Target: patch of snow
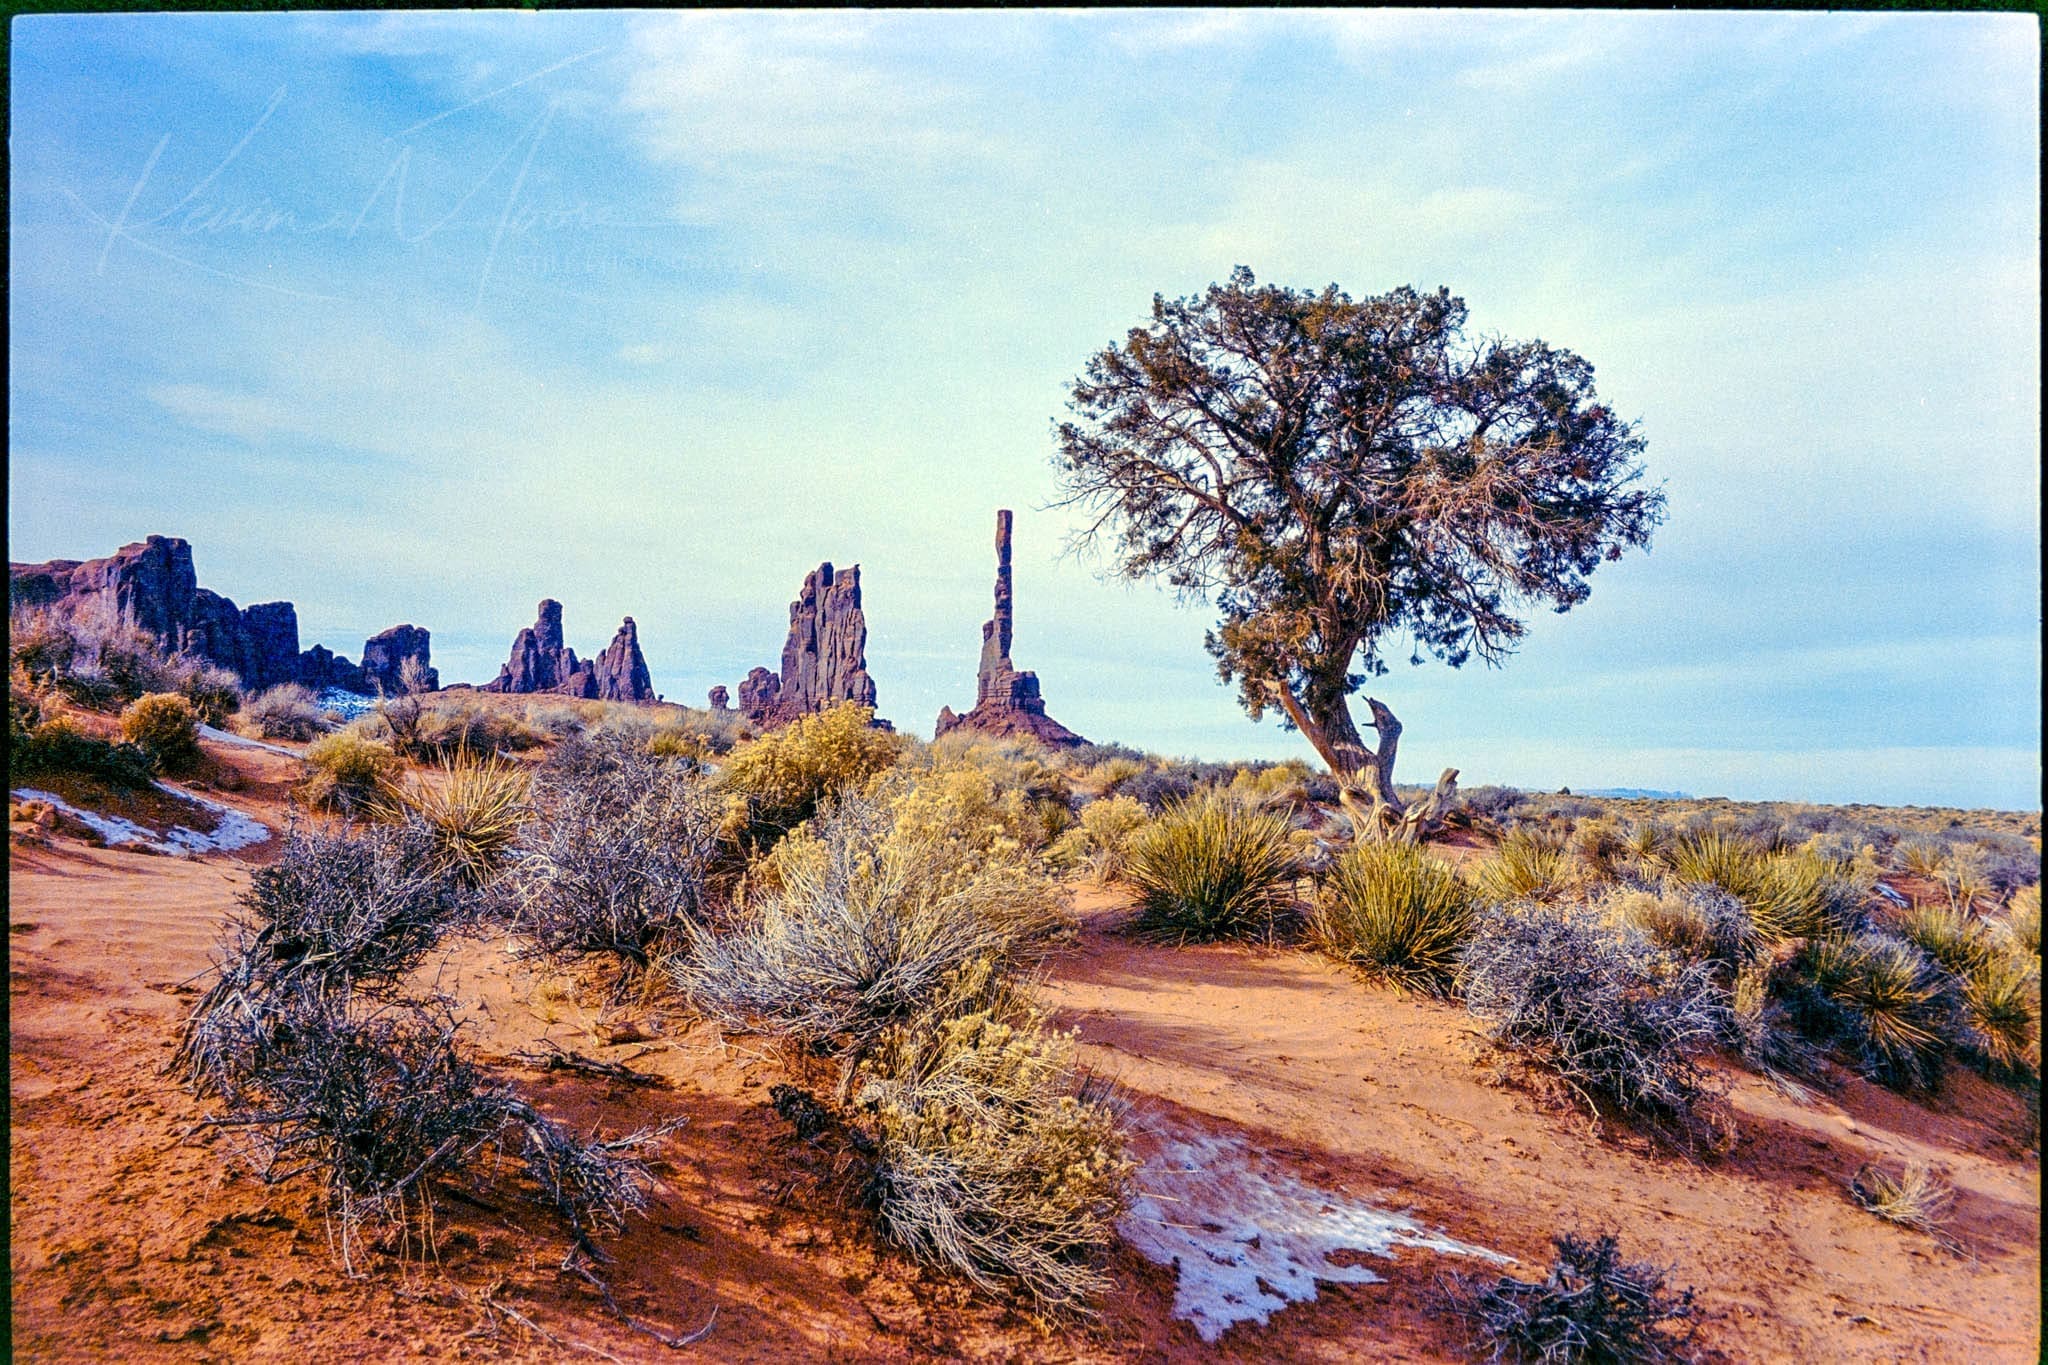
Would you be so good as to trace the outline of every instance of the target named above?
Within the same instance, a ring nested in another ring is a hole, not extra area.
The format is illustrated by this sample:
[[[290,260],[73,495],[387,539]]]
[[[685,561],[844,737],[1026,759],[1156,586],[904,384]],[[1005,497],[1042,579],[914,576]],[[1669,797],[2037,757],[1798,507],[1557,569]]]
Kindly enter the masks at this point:
[[[109,845],[141,843],[160,850],[154,832],[120,817],[105,816],[73,806],[55,794],[31,788],[12,789],[12,795],[20,799],[43,802],[92,829],[103,837]]]
[[[1151,1130],[1151,1149],[1136,1176],[1137,1193],[1118,1227],[1125,1240],[1149,1260],[1178,1270],[1174,1315],[1192,1323],[1204,1341],[1213,1344],[1235,1323],[1263,1323],[1288,1304],[1315,1300],[1317,1282],[1372,1283],[1382,1278],[1362,1265],[1333,1263],[1330,1256],[1345,1249],[1390,1259],[1397,1245],[1509,1263],[1513,1259],[1433,1232],[1403,1216],[1304,1183],[1252,1149],[1242,1138],[1161,1123]]]
[[[1896,906],[1903,908],[1909,907],[1911,903],[1908,897],[1891,887],[1885,882],[1881,880],[1875,883],[1875,891],[1882,897]]]
[[[219,729],[202,723],[197,729],[202,737],[231,745],[254,748],[296,758],[301,756],[293,750]]]
[[[242,811],[199,795],[158,783],[159,789],[215,812],[219,817],[212,833],[202,833],[181,825],[172,827],[164,836],[164,842],[191,852],[231,851],[266,841],[271,837],[270,829]]]
[[[214,811],[220,816],[216,828],[208,834],[179,824],[161,834],[124,818],[99,814],[72,805],[54,794],[31,788],[13,789],[12,795],[19,799],[43,802],[97,832],[110,846],[139,845],[172,856],[188,856],[199,853],[232,851],[270,839],[271,830],[243,812],[192,793],[157,782],[156,789]]]
[[[345,720],[353,720],[375,709],[377,702],[376,698],[329,686],[319,693],[315,703],[321,710],[338,714]]]

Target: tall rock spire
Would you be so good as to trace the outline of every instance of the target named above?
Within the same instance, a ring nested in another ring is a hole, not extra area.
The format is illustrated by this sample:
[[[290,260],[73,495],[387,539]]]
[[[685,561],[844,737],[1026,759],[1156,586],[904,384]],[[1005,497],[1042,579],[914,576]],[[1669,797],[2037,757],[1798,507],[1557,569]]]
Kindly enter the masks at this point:
[[[960,716],[945,706],[938,717],[935,737],[960,728],[995,735],[1027,734],[1053,747],[1070,747],[1087,742],[1047,715],[1035,673],[1016,670],[1010,656],[1014,627],[1014,607],[1012,565],[1012,511],[1003,508],[997,512],[995,548],[997,561],[993,616],[984,625],[974,708]]]

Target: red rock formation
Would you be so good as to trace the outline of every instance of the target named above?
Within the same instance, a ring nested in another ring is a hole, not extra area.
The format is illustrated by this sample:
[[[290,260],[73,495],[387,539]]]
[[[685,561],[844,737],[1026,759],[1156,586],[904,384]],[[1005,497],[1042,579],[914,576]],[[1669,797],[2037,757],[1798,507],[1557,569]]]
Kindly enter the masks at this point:
[[[632,617],[627,616],[610,645],[595,661],[595,672],[599,699],[642,703],[655,700],[650,674],[639,645],[636,625]]]
[[[655,699],[650,676],[638,643],[636,624],[627,616],[608,649],[593,660],[580,660],[564,642],[561,604],[551,598],[540,601],[535,625],[518,631],[507,663],[501,666],[499,676],[479,690],[515,694],[549,693],[581,698],[641,702]]]
[[[948,707],[943,707],[937,719],[934,738],[959,728],[996,736],[1027,735],[1053,747],[1074,747],[1087,741],[1047,715],[1035,673],[1015,670],[1010,655],[1013,631],[1012,513],[1006,509],[997,512],[996,548],[997,558],[994,615],[984,624],[975,705],[966,715],[957,715]]]
[[[780,673],[757,667],[739,685],[739,704],[743,716],[766,729],[785,725],[799,717],[850,701],[872,708],[876,703],[876,687],[865,667],[866,628],[857,565],[838,572],[828,561],[807,576],[800,597],[791,604],[789,633],[782,654]],[[887,722],[876,720],[877,725],[887,729]]]
[[[231,600],[197,585],[190,544],[181,538],[152,535],[103,559],[10,565],[10,602],[47,607],[69,613],[106,612],[121,622],[152,634],[166,651],[191,654],[238,673],[246,689],[258,690],[289,681],[370,693],[378,679],[317,645],[301,653],[295,607],[289,602],[271,602],[240,609]],[[365,654],[381,653],[394,683],[398,665],[407,654],[427,662],[428,631],[402,625],[367,641]]]

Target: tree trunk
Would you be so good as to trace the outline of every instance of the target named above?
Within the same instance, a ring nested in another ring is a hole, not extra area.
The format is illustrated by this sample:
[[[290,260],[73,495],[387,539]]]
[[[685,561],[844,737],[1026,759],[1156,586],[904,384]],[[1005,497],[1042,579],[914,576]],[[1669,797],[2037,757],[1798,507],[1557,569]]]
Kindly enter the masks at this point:
[[[1392,711],[1376,698],[1365,698],[1379,742],[1376,749],[1366,746],[1345,703],[1338,700],[1326,715],[1312,717],[1284,685],[1276,690],[1284,710],[1328,765],[1339,788],[1339,802],[1359,840],[1414,842],[1439,823],[1443,808],[1455,791],[1456,770],[1447,768],[1435,791],[1411,812],[1396,793],[1393,774],[1402,727]]]

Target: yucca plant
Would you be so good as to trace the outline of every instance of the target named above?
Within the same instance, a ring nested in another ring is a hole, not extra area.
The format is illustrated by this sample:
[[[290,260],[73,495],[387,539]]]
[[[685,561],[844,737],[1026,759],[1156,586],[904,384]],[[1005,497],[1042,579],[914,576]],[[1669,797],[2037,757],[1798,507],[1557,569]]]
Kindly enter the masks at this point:
[[[1954,907],[1928,905],[1909,911],[1898,923],[1897,932],[1954,975],[1964,978],[1994,954],[1995,948],[1986,929],[1974,915]]]
[[[439,761],[424,780],[418,773],[401,782],[385,779],[379,809],[387,818],[413,814],[433,831],[439,855],[464,883],[474,886],[489,880],[505,860],[528,813],[529,777],[517,764],[494,756],[478,758],[465,750]]]
[[[1662,826],[1653,821],[1636,821],[1629,824],[1622,832],[1621,839],[1624,848],[1633,856],[1639,859],[1648,859],[1660,855],[1668,844],[1667,833]]]
[[[1239,936],[1257,931],[1292,900],[1292,886],[1299,869],[1285,818],[1252,809],[1220,792],[1206,791],[1169,805],[1162,816],[1132,837],[1123,877],[1139,894],[1141,909],[1136,928],[1149,936],[1181,942]]]
[[[1366,970],[1423,990],[1440,993],[1447,989],[1456,971],[1459,950],[1470,934],[1479,902],[1475,889],[1451,868],[1418,848],[1400,845],[1366,844],[1353,846],[1337,859],[1319,884],[1309,919],[1310,937],[1324,952]]]
[[[1807,1021],[1847,1046],[1865,1075],[1890,1085],[1930,1087],[1939,1081],[1947,1052],[1960,1030],[1952,978],[1910,942],[1880,934],[1866,934],[1850,937],[1812,940],[1803,955],[1807,989],[1804,1002]]]
[[[1681,881],[1714,885],[1734,895],[1747,908],[1757,936],[1765,943],[1840,934],[1858,927],[1863,890],[1848,866],[1809,852],[1768,853],[1755,841],[1711,831],[1680,838],[1667,855],[1674,875]]]
[[[2041,953],[2040,927],[2041,917],[2041,892],[2039,883],[2020,888],[2014,893],[2005,911],[1993,924],[1993,932],[2010,949],[2035,960],[2037,969]]]
[[[1479,887],[1490,898],[1503,903],[1524,900],[1548,901],[1555,898],[1566,888],[1568,871],[1563,853],[1556,844],[1532,830],[1517,829],[1500,842],[1493,859],[1481,867],[1477,875]]]
[[[1975,964],[1963,978],[1963,1002],[1970,1029],[1970,1045],[1993,1069],[2010,1073],[2024,1072],[2038,1063],[2039,985],[2037,966],[2011,954],[1992,953]]]

